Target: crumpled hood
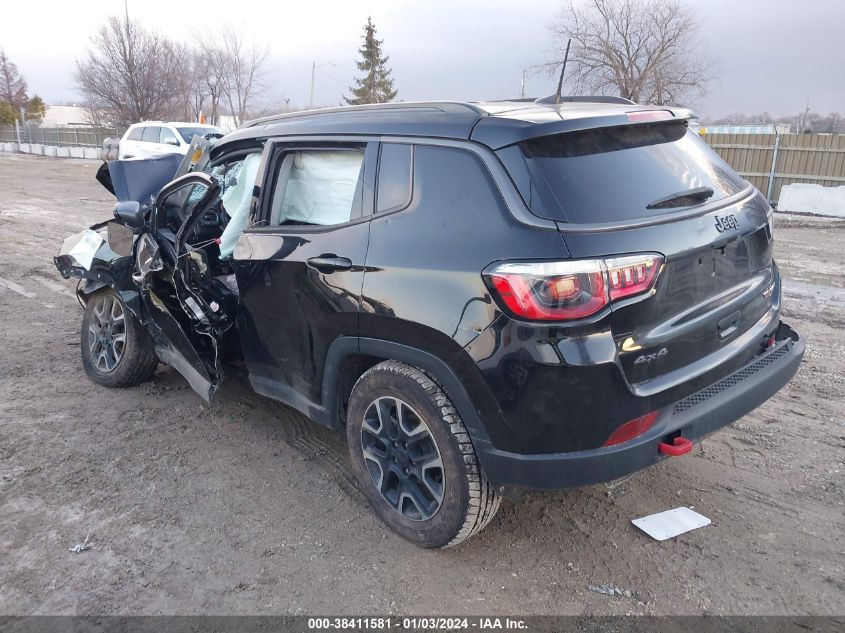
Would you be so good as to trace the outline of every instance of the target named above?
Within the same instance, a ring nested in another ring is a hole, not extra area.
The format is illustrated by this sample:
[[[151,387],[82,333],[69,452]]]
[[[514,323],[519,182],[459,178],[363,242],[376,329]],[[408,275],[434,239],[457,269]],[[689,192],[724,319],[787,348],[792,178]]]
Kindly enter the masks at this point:
[[[96,179],[111,193],[116,196],[117,202],[136,201],[143,205],[148,203],[152,197],[156,196],[163,186],[173,180],[182,162],[184,157],[178,154],[165,154],[145,159],[112,160],[102,164],[96,175]]]

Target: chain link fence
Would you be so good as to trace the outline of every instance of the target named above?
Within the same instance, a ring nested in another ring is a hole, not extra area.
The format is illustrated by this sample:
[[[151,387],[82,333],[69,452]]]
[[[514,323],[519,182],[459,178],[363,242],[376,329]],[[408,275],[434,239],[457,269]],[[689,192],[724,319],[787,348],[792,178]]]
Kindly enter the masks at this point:
[[[0,143],[21,143],[63,147],[89,147],[102,148],[103,142],[108,138],[120,138],[125,130],[120,129],[90,126],[70,126],[49,128],[34,126],[21,126],[18,131],[13,127],[0,127]]]

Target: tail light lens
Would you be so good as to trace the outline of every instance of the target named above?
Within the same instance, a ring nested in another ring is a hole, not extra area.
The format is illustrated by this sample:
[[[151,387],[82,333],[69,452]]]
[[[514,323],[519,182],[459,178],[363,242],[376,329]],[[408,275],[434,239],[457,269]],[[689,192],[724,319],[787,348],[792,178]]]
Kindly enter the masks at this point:
[[[596,313],[615,300],[647,292],[652,289],[663,261],[662,256],[657,254],[642,254],[617,258],[550,262],[508,262],[495,265],[483,273],[490,285],[506,308],[516,316],[528,320],[551,321],[563,321],[584,318]]]
[[[509,310],[519,317],[534,320],[568,320],[586,317],[600,310],[608,302],[603,269],[599,260],[582,261],[505,263],[496,266],[488,275],[493,287]]]
[[[635,438],[643,434],[651,428],[655,421],[657,416],[657,412],[652,412],[624,423],[613,432],[603,445],[605,447],[623,443]]]
[[[648,254],[608,259],[604,260],[607,271],[610,299],[612,301],[641,293],[651,288],[662,263],[662,257],[656,255]]]

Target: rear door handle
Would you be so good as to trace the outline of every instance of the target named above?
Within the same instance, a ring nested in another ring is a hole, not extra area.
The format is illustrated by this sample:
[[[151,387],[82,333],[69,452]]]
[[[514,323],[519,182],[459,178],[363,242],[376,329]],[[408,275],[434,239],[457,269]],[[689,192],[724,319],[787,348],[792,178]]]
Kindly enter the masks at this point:
[[[311,258],[306,261],[307,265],[323,273],[329,273],[339,271],[349,271],[352,267],[352,263],[350,259],[343,257],[339,257],[333,254],[329,254],[318,257]]]

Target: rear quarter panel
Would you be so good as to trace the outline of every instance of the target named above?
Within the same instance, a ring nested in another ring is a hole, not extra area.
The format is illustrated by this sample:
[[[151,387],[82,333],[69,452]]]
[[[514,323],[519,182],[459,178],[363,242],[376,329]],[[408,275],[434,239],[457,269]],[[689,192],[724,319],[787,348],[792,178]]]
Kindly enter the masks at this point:
[[[541,229],[520,224],[509,211],[498,187],[509,186],[495,179],[479,156],[468,149],[417,144],[414,153],[414,182],[411,203],[403,210],[375,216],[370,225],[370,238],[363,284],[360,329],[361,336],[401,343],[432,354],[447,363],[459,377],[485,422],[490,439],[499,446],[507,442],[509,432],[503,426],[501,409],[473,357],[463,349],[503,315],[487,289],[481,271],[493,261],[520,258],[566,258],[564,242],[556,229]]]

